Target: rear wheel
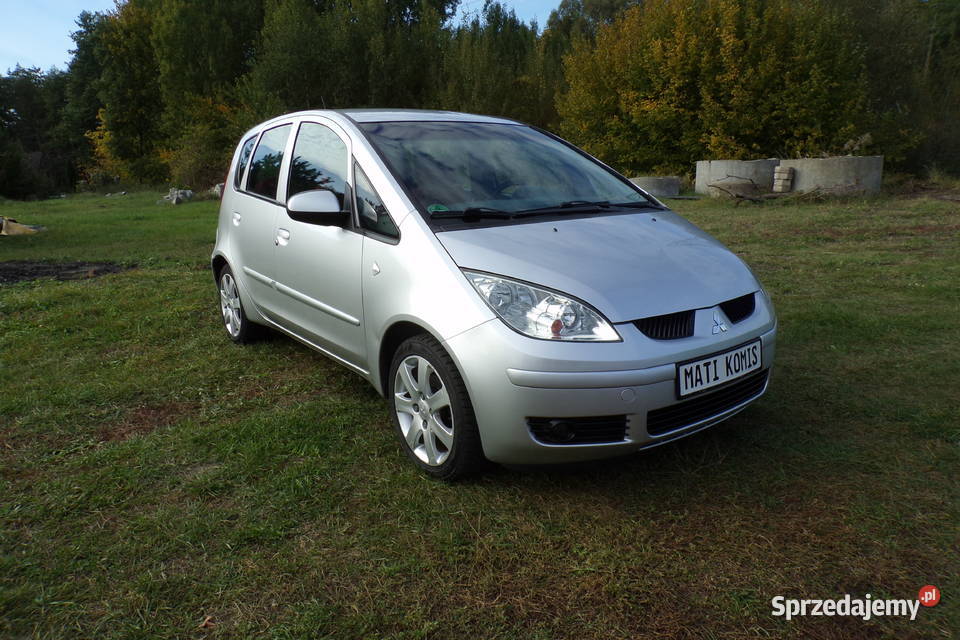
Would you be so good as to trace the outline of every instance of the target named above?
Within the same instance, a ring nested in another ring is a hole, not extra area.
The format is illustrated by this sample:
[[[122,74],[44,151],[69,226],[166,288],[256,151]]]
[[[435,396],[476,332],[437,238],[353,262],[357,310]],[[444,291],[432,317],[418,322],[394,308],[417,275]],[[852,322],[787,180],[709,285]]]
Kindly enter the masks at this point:
[[[240,297],[238,284],[229,266],[224,266],[218,277],[218,284],[220,299],[220,305],[224,326],[230,339],[238,343],[245,343],[253,339],[256,332],[256,326],[247,319]]]
[[[402,446],[408,456],[427,474],[446,480],[451,480],[478,471],[485,462],[472,406],[463,381],[453,361],[440,344],[430,336],[423,334],[411,338],[402,343],[394,356],[390,369],[390,402],[393,421]]]

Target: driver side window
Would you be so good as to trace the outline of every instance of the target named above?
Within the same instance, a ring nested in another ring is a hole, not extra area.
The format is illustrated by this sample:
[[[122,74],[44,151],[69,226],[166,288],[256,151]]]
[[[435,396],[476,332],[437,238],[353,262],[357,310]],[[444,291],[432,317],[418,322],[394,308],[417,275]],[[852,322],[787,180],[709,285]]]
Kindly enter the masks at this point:
[[[342,210],[345,208],[345,198],[348,157],[347,147],[336,133],[326,126],[315,123],[306,122],[300,125],[294,148],[288,183],[288,198],[300,192],[319,189],[331,190],[337,197]]]
[[[399,231],[369,180],[359,165],[355,162],[354,166],[355,176],[355,189],[358,218],[360,226],[368,230],[387,237],[395,239],[399,238]]]

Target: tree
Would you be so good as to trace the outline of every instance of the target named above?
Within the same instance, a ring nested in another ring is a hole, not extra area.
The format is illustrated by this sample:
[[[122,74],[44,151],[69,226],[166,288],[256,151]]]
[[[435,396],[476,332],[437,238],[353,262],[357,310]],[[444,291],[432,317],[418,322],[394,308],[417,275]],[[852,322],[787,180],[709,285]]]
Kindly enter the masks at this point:
[[[263,23],[263,0],[210,0],[200,3],[189,0],[162,0],[152,21],[151,42],[159,72],[159,83],[166,113],[170,117],[179,117],[184,100],[199,96],[222,100],[229,94],[237,80],[248,70],[253,60],[257,39]]]
[[[566,41],[571,43],[575,40],[582,39],[593,40],[599,27],[610,24],[622,14],[629,7],[639,4],[640,0],[562,0],[557,8],[551,12],[547,24],[547,30],[563,37]]]
[[[105,16],[100,13],[92,13],[84,11],[79,16],[76,22],[78,29],[70,35],[75,47],[71,52],[72,56],[67,72],[67,103],[63,111],[63,120],[70,139],[78,145],[77,152],[86,151],[83,134],[97,127],[97,114],[104,105],[98,94],[100,78],[103,72],[103,66],[97,52],[102,46],[102,39]]]
[[[66,101],[67,75],[54,68],[45,73],[36,68],[23,68],[18,65],[9,75],[0,77],[0,195],[22,198],[31,195],[45,195],[56,190],[69,188],[76,177],[69,148],[55,134],[61,112]]]
[[[24,197],[67,188],[79,178],[78,166],[108,180],[117,176],[148,182],[167,180],[201,189],[219,180],[241,133],[255,122],[292,110],[329,107],[445,108],[511,117],[559,131],[604,159],[626,170],[689,172],[695,159],[724,156],[738,158],[846,153],[885,153],[889,165],[919,171],[930,166],[960,174],[960,4],[955,0],[812,0],[803,4],[784,0],[562,0],[541,33],[537,24],[524,24],[502,1],[486,0],[476,16],[452,26],[457,0],[120,0],[110,13],[81,13],[72,36],[75,46],[68,71],[17,68],[0,79],[0,194]]]
[[[100,137],[104,144],[98,148],[99,161],[121,169],[121,177],[134,179],[143,182],[155,182],[166,178],[166,170],[158,154],[162,137],[161,121],[163,112],[159,81],[159,70],[151,39],[153,18],[159,5],[159,0],[130,0],[118,7],[116,12],[105,15],[97,56],[102,68],[98,94],[104,105],[100,113],[103,131],[110,135]]]
[[[920,120],[922,129],[929,133],[923,143],[910,158],[914,168],[943,170],[954,175],[960,175],[960,4],[954,0],[929,0],[920,7],[926,32],[920,41],[924,46],[920,85],[913,111]]]
[[[279,0],[268,4],[255,60],[249,72],[240,80],[238,94],[250,125],[262,119],[280,114],[289,110],[297,110],[325,104],[324,93],[330,90],[329,79],[335,72],[333,61],[328,58],[329,46],[319,46],[325,35],[321,29],[320,15],[310,0]]]
[[[287,111],[311,108],[379,106],[402,107],[422,106],[428,101],[439,74],[443,23],[453,12],[457,3],[449,0],[383,2],[379,0],[365,0],[318,2],[307,0],[277,0],[268,4],[255,62],[239,84],[239,95],[245,119],[251,122]]]
[[[719,157],[742,158],[807,155],[843,152],[846,143],[878,128],[881,118],[870,106],[868,77],[865,70],[866,51],[850,15],[823,1],[799,4],[778,0],[650,0],[628,10],[621,18],[599,30],[595,46],[581,41],[566,61],[566,77],[570,88],[557,102],[566,135],[606,160],[628,170],[689,173],[693,160]],[[888,150],[902,151],[891,142]]]
[[[437,101],[443,108],[510,117],[540,124],[545,120],[542,110],[542,50],[538,47],[537,32],[533,26],[525,24],[516,17],[515,12],[499,2],[488,1],[479,15],[453,30],[443,57],[442,84],[439,89]]]
[[[557,97],[568,89],[563,70],[563,60],[578,42],[588,47],[592,46],[599,28],[612,22],[631,6],[638,4],[639,0],[562,0],[557,8],[551,12],[545,29],[538,40],[539,56],[539,75],[541,79],[541,124],[549,128],[559,128],[559,115],[556,110]]]

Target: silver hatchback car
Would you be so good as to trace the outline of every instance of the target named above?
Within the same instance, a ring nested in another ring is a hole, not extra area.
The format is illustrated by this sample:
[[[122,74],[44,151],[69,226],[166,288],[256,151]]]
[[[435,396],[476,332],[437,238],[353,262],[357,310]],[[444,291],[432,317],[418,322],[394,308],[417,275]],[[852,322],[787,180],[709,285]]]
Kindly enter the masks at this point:
[[[403,450],[426,473],[448,479],[476,470],[485,460],[508,464],[560,463],[622,455],[686,436],[734,415],[765,393],[775,350],[776,319],[768,296],[744,262],[715,240],[596,159],[547,132],[507,119],[437,111],[344,110],[299,112],[270,120],[250,130],[238,144],[224,189],[212,262],[226,331],[235,342],[246,342],[262,324],[287,334],[360,374],[385,396]]]

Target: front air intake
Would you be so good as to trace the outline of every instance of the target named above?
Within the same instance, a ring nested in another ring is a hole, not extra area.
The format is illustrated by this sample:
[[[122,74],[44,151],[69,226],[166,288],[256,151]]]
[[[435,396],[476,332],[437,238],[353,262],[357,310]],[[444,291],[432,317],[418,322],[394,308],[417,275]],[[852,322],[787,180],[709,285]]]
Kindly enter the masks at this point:
[[[735,324],[745,319],[753,314],[756,305],[755,294],[752,293],[747,295],[724,302],[719,305],[731,323]]]
[[[749,375],[737,381],[693,398],[647,412],[647,431],[649,435],[659,435],[690,426],[722,414],[735,408],[760,395],[766,387],[769,368]]]
[[[649,338],[657,340],[670,340],[691,337],[694,331],[695,310],[681,312],[640,319],[635,321],[635,326]]]
[[[623,415],[607,416],[564,418],[527,417],[527,423],[531,433],[535,439],[545,444],[560,445],[595,444],[621,442],[625,440],[627,427],[627,417]]]

